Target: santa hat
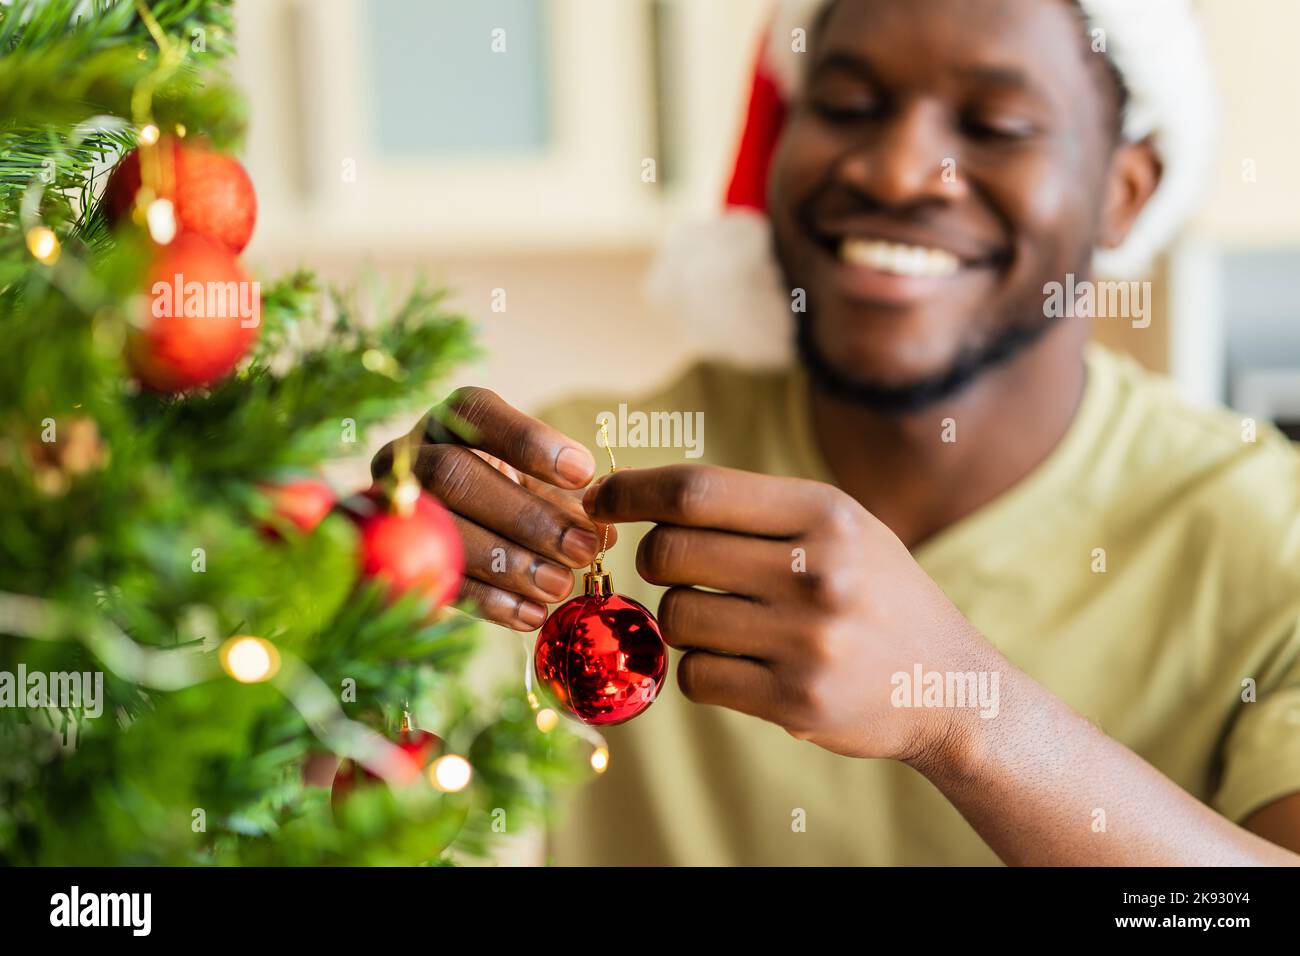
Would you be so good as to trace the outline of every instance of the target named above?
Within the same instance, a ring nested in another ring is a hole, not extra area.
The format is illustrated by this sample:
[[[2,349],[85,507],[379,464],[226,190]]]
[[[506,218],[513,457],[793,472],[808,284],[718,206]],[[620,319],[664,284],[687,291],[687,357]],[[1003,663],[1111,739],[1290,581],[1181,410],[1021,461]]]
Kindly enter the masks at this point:
[[[787,356],[791,339],[789,300],[772,255],[770,229],[766,214],[766,185],[772,157],[783,127],[787,108],[803,81],[803,62],[792,41],[797,29],[811,35],[817,15],[831,0],[777,0],[775,16],[756,65],[742,136],[722,215],[708,222],[677,227],[662,248],[647,283],[652,298],[687,318],[706,351],[720,351],[742,359],[771,360]],[[1076,0],[1095,41],[1101,41],[1129,94],[1122,132],[1129,141],[1151,140],[1163,163],[1162,181],[1121,248],[1097,251],[1094,262],[1101,275],[1120,276],[1142,273],[1193,212],[1209,172],[1216,113],[1212,74],[1190,0]]]

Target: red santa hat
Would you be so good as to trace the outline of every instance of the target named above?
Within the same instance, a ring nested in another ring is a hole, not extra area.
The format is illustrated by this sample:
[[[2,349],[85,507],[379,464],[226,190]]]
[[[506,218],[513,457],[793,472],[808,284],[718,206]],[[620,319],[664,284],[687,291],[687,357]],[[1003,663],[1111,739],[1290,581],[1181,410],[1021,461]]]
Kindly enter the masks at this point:
[[[791,338],[789,301],[772,256],[766,201],[767,177],[789,104],[803,81],[803,63],[794,38],[811,36],[817,15],[832,0],[779,0],[755,68],[744,126],[721,217],[676,228],[662,248],[647,283],[652,299],[686,317],[707,351],[720,351],[740,359],[770,361],[788,356]],[[1120,248],[1096,251],[1095,264],[1101,274],[1118,276],[1142,273],[1195,209],[1210,168],[1216,112],[1212,75],[1190,0],[1073,0],[1081,9],[1094,46],[1110,58],[1129,93],[1123,133],[1131,142],[1150,138],[1163,162],[1162,182]]]

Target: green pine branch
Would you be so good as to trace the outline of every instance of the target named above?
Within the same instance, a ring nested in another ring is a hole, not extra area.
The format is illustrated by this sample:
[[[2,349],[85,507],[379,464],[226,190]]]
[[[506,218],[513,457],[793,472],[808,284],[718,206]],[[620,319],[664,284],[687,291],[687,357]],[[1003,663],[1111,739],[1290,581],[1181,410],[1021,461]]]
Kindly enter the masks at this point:
[[[40,199],[35,215],[62,237],[76,233],[94,242],[104,239],[102,223],[92,216],[95,174],[136,144],[132,99],[141,83],[154,77],[161,61],[158,47],[132,0],[96,0],[88,16],[82,0],[19,0],[0,8],[0,225],[0,264],[23,254],[20,214],[24,200],[34,192]],[[159,26],[186,56],[178,68],[162,77],[152,97],[152,117],[164,131],[182,126],[201,134],[219,148],[233,148],[242,138],[245,122],[244,105],[218,66],[231,51],[233,19],[229,0],[154,0],[149,5]]]
[[[78,44],[83,54],[114,47],[151,48],[154,40],[134,0],[94,0],[88,5],[82,0],[12,0],[0,9],[0,55],[51,47],[70,40]],[[192,43],[201,37],[204,46],[217,57],[224,57],[233,52],[233,0],[145,0],[145,5],[164,33]]]
[[[157,81],[151,115],[165,131],[179,123],[223,149],[239,139],[243,107],[219,68],[231,44],[231,0],[148,0],[156,26],[186,51],[179,67],[164,58],[135,0],[13,0],[0,8],[0,351],[0,672],[99,672],[103,677],[102,714],[75,707],[0,707],[0,864],[381,864],[448,861],[486,852],[499,834],[549,822],[556,790],[588,776],[585,742],[563,726],[543,735],[518,684],[486,699],[464,677],[479,649],[501,642],[457,612],[433,619],[415,598],[390,602],[377,584],[359,579],[357,527],[345,513],[332,513],[307,535],[272,524],[264,485],[358,452],[370,426],[432,405],[442,379],[473,352],[469,322],[448,309],[442,291],[419,285],[393,303],[347,291],[323,292],[309,270],[271,281],[263,288],[260,339],[243,367],[213,388],[171,398],[141,392],[133,385],[126,355],[151,248],[134,226],[110,231],[94,201],[108,165],[137,142],[132,103],[142,83]],[[337,742],[321,724],[321,705],[342,725],[393,731],[407,706],[475,769],[473,782],[461,793],[364,787],[336,815],[325,791],[304,781],[303,764]],[[214,649],[240,633],[272,640],[299,680],[245,685],[224,675]],[[26,231],[37,222],[52,228],[62,243],[57,263],[38,263],[26,246]],[[304,686],[324,695],[308,705]]]

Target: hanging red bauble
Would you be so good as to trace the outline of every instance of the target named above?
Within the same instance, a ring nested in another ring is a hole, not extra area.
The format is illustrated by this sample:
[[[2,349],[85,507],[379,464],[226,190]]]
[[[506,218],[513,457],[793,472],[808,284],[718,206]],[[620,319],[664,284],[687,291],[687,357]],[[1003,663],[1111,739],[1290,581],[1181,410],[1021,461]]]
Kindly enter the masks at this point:
[[[409,714],[404,714],[398,738],[391,743],[403,754],[393,771],[392,782],[398,786],[413,783],[426,769],[442,747],[442,741],[438,736],[428,731],[414,729]],[[359,786],[372,785],[384,779],[365,767],[350,760],[344,760],[340,765],[334,777],[331,789],[331,806],[337,812],[348,795]]]
[[[534,671],[539,683],[558,707],[586,724],[611,726],[634,718],[650,706],[663,686],[667,669],[667,653],[654,615],[638,602],[613,592],[611,579],[598,560],[584,578],[584,594],[561,605],[550,616],[539,633],[534,652]]]
[[[265,530],[272,535],[278,534],[275,524],[291,524],[304,534],[314,530],[334,506],[336,499],[333,491],[327,483],[318,478],[304,477],[278,483],[261,485],[261,490],[269,500],[274,523],[267,526]]]
[[[158,167],[153,185],[154,198],[171,200],[177,229],[204,236],[238,255],[248,245],[256,222],[257,202],[252,181],[238,160],[228,155],[216,152],[199,142],[163,137],[154,148]],[[141,156],[138,148],[128,154],[113,171],[105,188],[103,208],[110,223],[115,224],[130,215],[141,186]]]
[[[235,256],[225,248],[195,234],[181,233],[168,245],[159,247],[148,275],[144,326],[132,333],[128,348],[130,363],[138,381],[148,389],[161,392],[177,392],[214,383],[232,371],[256,339],[261,325],[259,291]]]
[[[421,489],[408,506],[393,502],[379,490],[373,489],[362,496],[355,510],[361,532],[361,563],[363,576],[383,583],[392,601],[411,591],[426,597],[436,608],[449,603],[459,592],[465,564],[461,540],[451,516],[434,497]],[[398,498],[404,497],[399,489]]]

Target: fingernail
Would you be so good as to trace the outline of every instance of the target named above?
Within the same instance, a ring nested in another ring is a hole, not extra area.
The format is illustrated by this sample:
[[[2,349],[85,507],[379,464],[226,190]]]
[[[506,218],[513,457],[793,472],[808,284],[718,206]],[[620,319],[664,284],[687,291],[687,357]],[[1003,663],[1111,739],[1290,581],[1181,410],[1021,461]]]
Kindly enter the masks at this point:
[[[589,514],[593,514],[594,503],[599,490],[607,479],[607,474],[592,483],[585,493],[582,503],[585,511]]]
[[[582,563],[586,563],[595,556],[599,543],[598,539],[594,532],[580,528],[571,528],[563,537],[561,547],[563,553],[573,559]]]
[[[556,469],[563,478],[573,484],[584,484],[590,479],[594,471],[594,461],[586,451],[570,446],[561,450],[556,460]]]
[[[547,563],[540,563],[534,574],[534,580],[537,586],[546,594],[560,598],[566,597],[572,589],[574,580],[572,572],[559,566]]]
[[[517,612],[517,618],[531,629],[539,628],[544,622],[547,616],[547,611],[544,606],[527,601],[522,601],[519,606]]]

